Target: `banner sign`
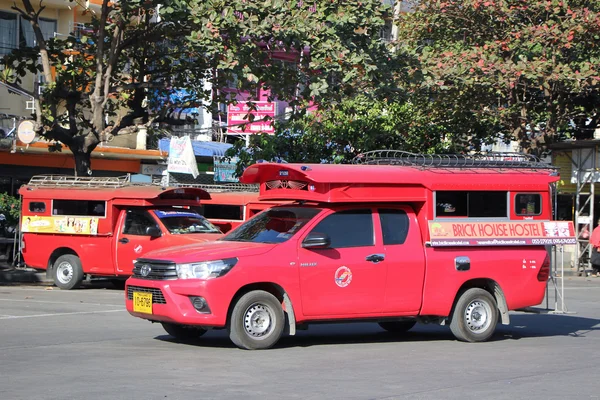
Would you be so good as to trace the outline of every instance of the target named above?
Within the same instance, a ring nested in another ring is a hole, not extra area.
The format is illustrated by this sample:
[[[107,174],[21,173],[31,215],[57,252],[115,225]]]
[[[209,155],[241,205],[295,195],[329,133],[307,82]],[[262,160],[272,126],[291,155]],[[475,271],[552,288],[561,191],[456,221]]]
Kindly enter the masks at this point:
[[[447,246],[504,246],[537,245],[576,244],[575,230],[572,221],[530,221],[486,222],[448,222],[447,221],[429,221],[430,242],[432,247]]]
[[[98,235],[98,218],[92,217],[80,217],[58,216],[27,216],[22,218],[22,232],[39,233],[69,234],[82,235]]]
[[[197,164],[189,135],[180,138],[172,137],[170,141],[168,162],[167,171],[169,172],[176,173],[191,174],[194,179],[199,175]]]
[[[235,157],[224,157],[214,156],[214,182],[239,182],[239,178],[235,177],[235,173],[237,165],[239,158]]]
[[[228,105],[227,114],[227,134],[252,134],[263,133],[274,134],[275,130],[271,120],[264,120],[265,117],[275,118],[275,103],[264,101],[251,102],[257,108],[253,110],[245,103],[239,103],[235,105]],[[255,116],[252,123],[248,118],[249,114]]]

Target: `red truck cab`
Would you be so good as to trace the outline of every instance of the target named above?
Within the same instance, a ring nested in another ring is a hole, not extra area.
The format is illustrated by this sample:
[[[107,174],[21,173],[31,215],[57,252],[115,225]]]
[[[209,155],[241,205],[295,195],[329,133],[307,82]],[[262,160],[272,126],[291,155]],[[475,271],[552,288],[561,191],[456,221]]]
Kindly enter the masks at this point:
[[[115,179],[40,176],[33,178],[30,183],[20,189],[22,200],[21,231],[21,249],[26,266],[46,271],[60,289],[73,289],[80,285],[85,276],[112,278],[115,283],[123,285],[125,280],[132,272],[134,260],[152,250],[168,247],[214,240],[222,236],[222,232],[205,218],[190,208],[211,197],[205,190],[191,188],[165,188],[149,185],[137,185]]]
[[[572,224],[551,220],[551,185],[559,179],[554,169],[535,160],[494,155],[474,160],[468,157],[423,156],[396,152],[375,152],[360,157],[358,165],[292,164],[261,163],[248,167],[241,178],[244,183],[260,183],[260,200],[295,202],[266,209],[217,241],[151,252],[136,261],[132,277],[127,280],[125,304],[131,315],[161,324],[170,335],[183,339],[198,337],[210,329],[228,329],[231,340],[242,349],[266,349],[276,344],[286,328],[292,336],[296,330],[317,322],[374,321],[386,330],[402,334],[419,322],[447,323],[458,340],[476,342],[490,339],[498,321],[509,324],[509,311],[539,304],[543,300],[550,268],[546,244],[575,242]]]

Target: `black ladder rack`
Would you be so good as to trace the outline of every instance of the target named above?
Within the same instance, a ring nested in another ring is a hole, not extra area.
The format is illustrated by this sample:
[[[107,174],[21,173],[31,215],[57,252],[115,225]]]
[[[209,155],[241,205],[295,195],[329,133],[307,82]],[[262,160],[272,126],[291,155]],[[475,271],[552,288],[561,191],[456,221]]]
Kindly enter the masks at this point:
[[[467,155],[459,154],[418,154],[396,150],[375,150],[360,154],[353,159],[352,164],[377,165],[391,165],[421,167],[444,168],[497,168],[551,170],[556,170],[556,167],[543,162],[538,158],[532,155],[517,153],[500,152],[476,153]]]

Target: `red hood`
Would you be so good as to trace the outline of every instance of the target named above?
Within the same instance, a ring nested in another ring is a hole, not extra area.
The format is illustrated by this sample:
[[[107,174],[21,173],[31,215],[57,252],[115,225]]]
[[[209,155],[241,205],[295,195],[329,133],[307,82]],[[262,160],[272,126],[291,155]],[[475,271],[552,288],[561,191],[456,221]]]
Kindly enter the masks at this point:
[[[233,257],[258,255],[268,252],[276,246],[276,244],[255,243],[249,242],[221,241],[208,241],[210,242],[199,243],[165,248],[148,252],[142,257],[145,259],[156,259],[172,261],[178,263],[185,263],[214,260]]]
[[[192,244],[196,244],[201,242],[214,241],[224,236],[224,234],[218,233],[190,233],[192,234],[187,234],[171,235],[172,239],[176,237],[178,242],[177,246],[182,245]]]

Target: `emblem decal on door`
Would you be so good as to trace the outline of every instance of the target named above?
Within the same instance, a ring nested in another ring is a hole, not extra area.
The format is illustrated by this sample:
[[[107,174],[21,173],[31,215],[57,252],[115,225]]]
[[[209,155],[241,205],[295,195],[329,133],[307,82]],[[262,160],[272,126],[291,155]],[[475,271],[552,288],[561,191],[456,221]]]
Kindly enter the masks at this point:
[[[347,286],[351,283],[352,279],[352,274],[351,270],[347,267],[343,266],[339,268],[335,272],[334,276],[336,285],[337,285],[342,288]]]
[[[141,245],[137,245],[134,249],[135,253],[142,253],[140,252],[144,249],[143,248]]]

